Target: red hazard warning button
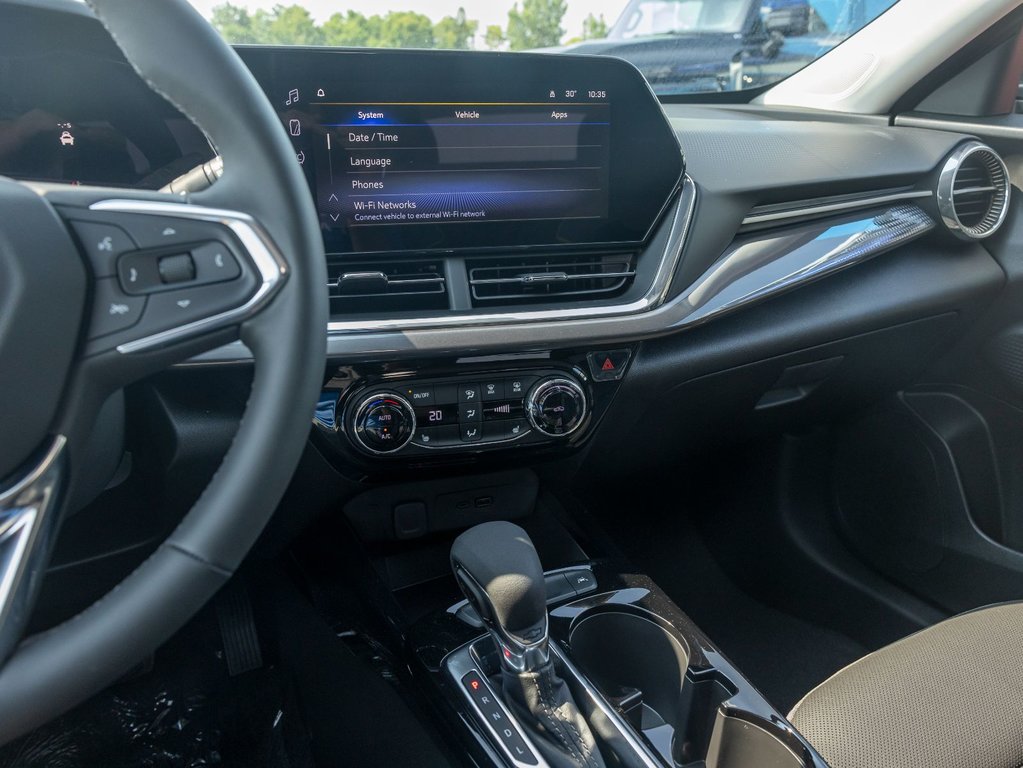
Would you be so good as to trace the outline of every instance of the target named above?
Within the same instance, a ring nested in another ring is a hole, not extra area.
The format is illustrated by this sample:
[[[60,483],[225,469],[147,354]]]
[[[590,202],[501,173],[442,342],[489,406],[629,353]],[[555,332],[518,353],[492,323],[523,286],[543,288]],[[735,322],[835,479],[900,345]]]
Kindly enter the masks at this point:
[[[588,353],[587,359],[591,374],[595,381],[615,381],[621,379],[627,367],[631,357],[631,350],[627,349],[605,350]]]

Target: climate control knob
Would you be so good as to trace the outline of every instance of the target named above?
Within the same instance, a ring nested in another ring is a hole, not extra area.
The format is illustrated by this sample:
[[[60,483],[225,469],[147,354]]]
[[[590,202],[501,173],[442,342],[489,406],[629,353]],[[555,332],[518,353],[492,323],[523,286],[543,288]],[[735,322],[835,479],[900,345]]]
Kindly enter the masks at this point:
[[[410,403],[401,396],[391,392],[381,392],[372,395],[363,400],[355,411],[352,423],[354,438],[361,447],[374,454],[391,454],[406,446],[415,434],[416,426],[415,413]]]
[[[533,428],[545,435],[552,437],[566,437],[572,434],[582,425],[587,413],[587,400],[582,388],[573,380],[561,377],[555,377],[542,380],[536,385],[529,394],[526,401],[526,414]]]

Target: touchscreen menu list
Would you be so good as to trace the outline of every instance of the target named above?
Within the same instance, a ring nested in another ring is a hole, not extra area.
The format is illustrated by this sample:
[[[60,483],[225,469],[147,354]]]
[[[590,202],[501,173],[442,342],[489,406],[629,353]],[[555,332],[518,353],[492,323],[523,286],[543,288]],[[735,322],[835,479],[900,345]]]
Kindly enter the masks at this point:
[[[596,219],[608,216],[609,110],[605,92],[552,91],[539,101],[458,103],[454,102],[313,102],[317,117],[317,199],[324,224],[352,228],[385,225]]]

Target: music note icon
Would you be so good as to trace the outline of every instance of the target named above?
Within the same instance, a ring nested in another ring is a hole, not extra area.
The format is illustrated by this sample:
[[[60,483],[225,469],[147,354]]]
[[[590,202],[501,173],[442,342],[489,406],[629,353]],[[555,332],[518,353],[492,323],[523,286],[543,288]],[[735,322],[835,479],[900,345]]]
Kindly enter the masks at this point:
[[[288,94],[288,99],[285,106],[289,106],[299,101],[299,89],[291,89]]]

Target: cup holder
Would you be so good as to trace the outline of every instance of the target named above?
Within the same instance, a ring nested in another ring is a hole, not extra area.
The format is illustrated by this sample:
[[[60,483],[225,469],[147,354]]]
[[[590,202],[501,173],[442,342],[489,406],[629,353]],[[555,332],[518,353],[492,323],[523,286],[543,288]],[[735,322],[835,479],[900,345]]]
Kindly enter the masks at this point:
[[[575,666],[626,719],[668,766],[712,768],[804,768],[808,764],[797,754],[799,747],[788,744],[771,723],[745,718],[722,704],[738,696],[736,685],[715,669],[689,673],[689,651],[684,641],[659,616],[634,606],[601,606],[579,614],[569,633],[569,655]]]
[[[686,696],[686,679],[690,653],[682,641],[665,628],[653,614],[615,609],[586,612],[578,618],[570,632],[570,655],[576,665],[610,702],[622,710],[631,723],[663,758],[677,765],[683,764],[682,743],[675,736],[688,717],[690,707]]]

